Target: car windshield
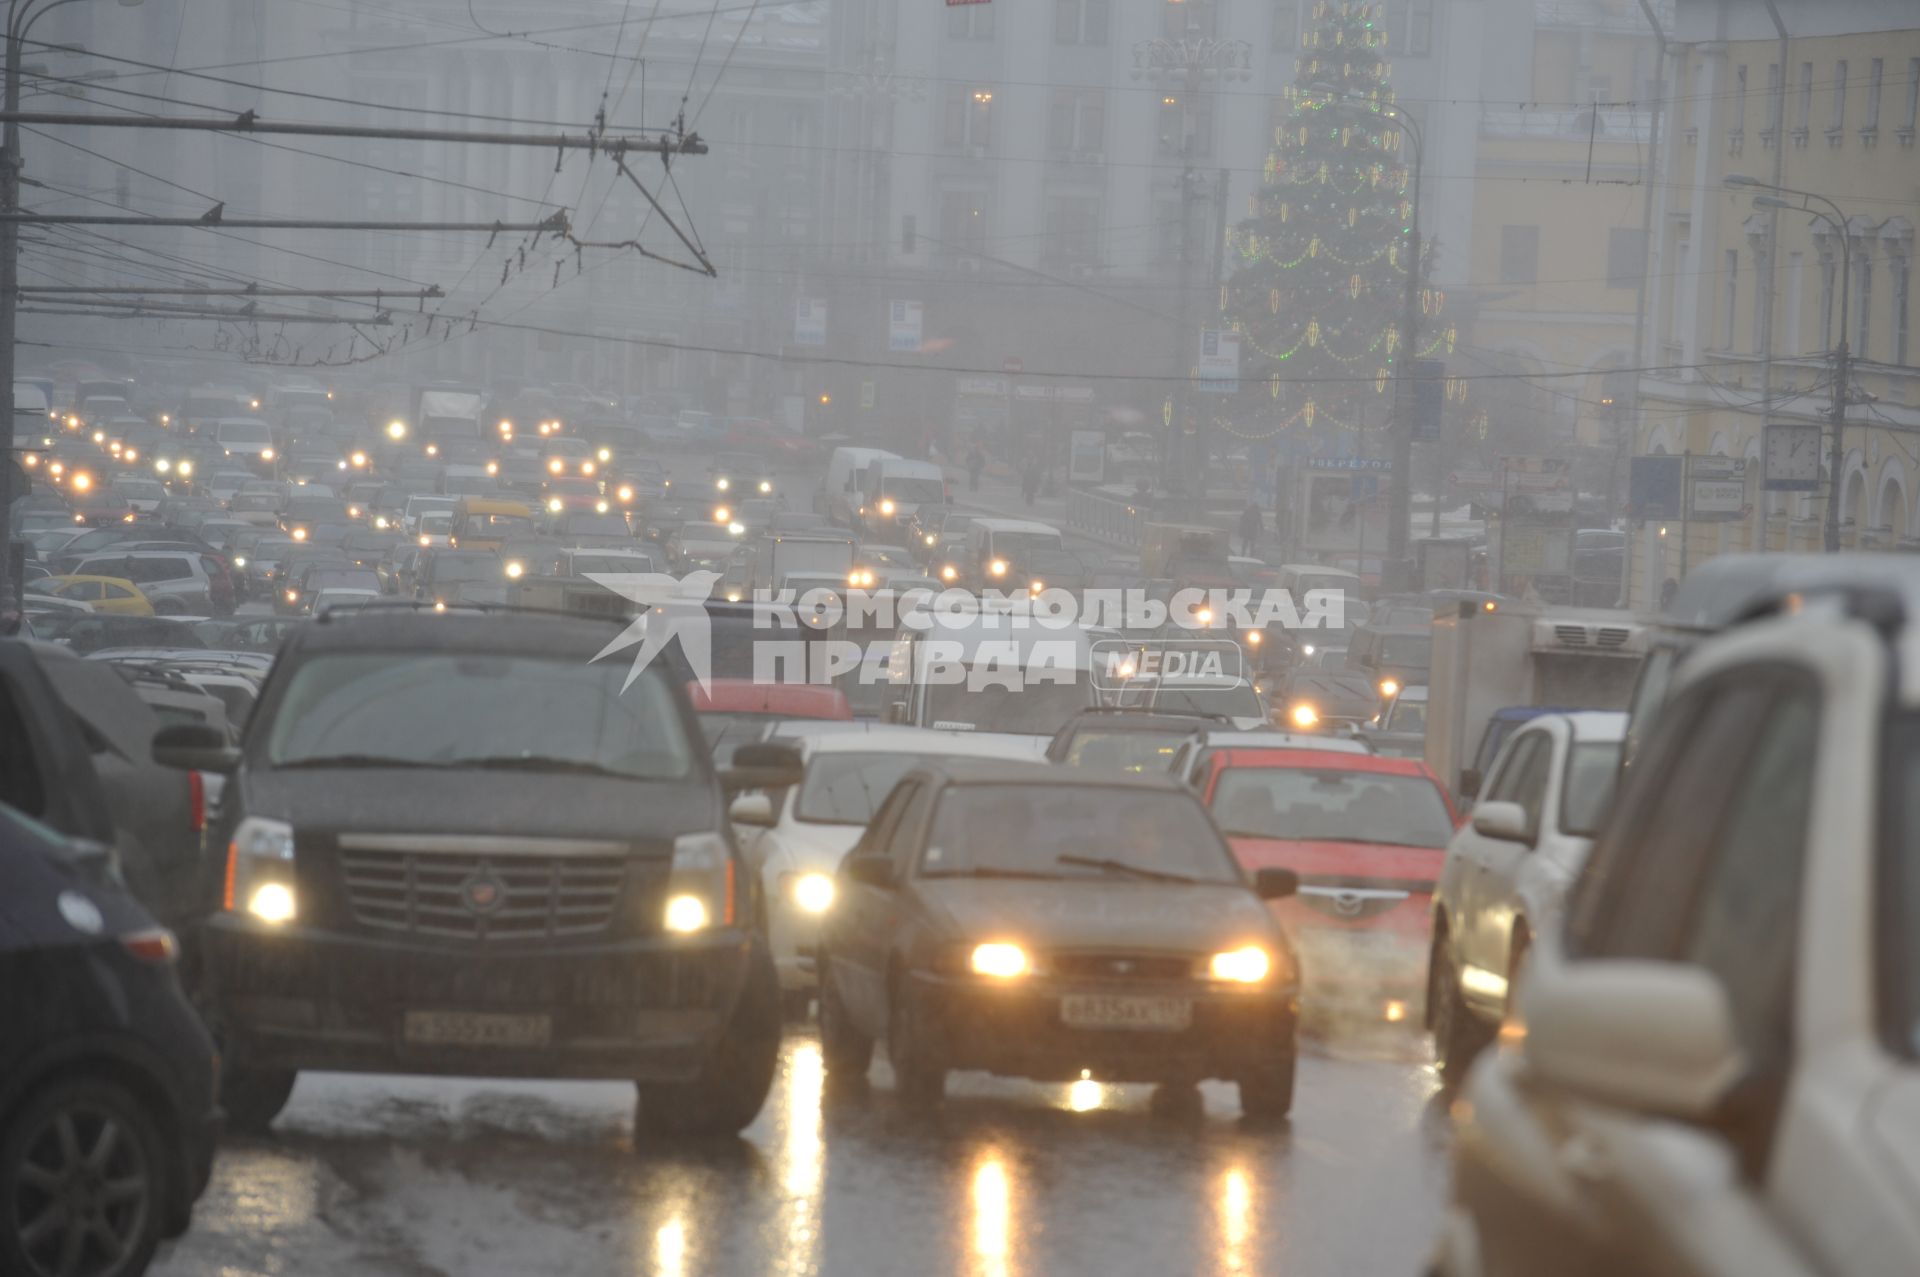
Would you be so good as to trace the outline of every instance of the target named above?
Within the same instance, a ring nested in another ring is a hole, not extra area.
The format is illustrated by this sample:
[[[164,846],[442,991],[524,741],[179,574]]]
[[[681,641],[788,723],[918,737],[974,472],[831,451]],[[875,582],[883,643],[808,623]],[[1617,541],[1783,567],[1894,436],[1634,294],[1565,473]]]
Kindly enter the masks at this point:
[[[1265,718],[1258,694],[1250,683],[1240,683],[1226,686],[1151,686],[1122,690],[1120,700],[1123,705],[1151,708],[1164,713],[1182,713],[1235,718]]]
[[[717,711],[700,711],[697,716],[714,762],[720,766],[730,766],[733,750],[740,745],[760,740],[771,723],[785,720],[787,716],[783,714]]]
[[[570,557],[571,570],[574,575],[631,573],[654,571],[654,565],[651,557],[629,554],[575,554]]]
[[[1385,637],[1379,661],[1382,666],[1424,669],[1430,667],[1432,642],[1429,636],[1394,635]]]
[[[1112,768],[1136,772],[1160,773],[1169,769],[1174,755],[1190,734],[1180,730],[1122,730],[1087,728],[1075,734],[1062,760],[1068,766]]]
[[[492,536],[501,537],[508,536],[531,535],[536,531],[536,523],[529,515],[499,514],[468,515],[465,525],[470,533],[483,531]]]
[[[1108,785],[1048,784],[989,784],[950,786],[939,799],[919,867],[921,878],[1006,875],[1149,882],[1161,875],[1219,884],[1241,882],[1240,873],[1200,808],[1186,793]]]
[[[806,822],[864,826],[898,780],[914,768],[943,755],[897,751],[819,753],[810,759],[795,807],[795,818]]]
[[[1040,683],[1010,688],[1003,685],[970,686],[968,680],[954,683],[934,683],[926,689],[926,724],[936,729],[961,730],[1050,736],[1095,702],[1090,683]]]
[[[879,490],[880,497],[897,501],[918,504],[939,502],[945,500],[945,488],[941,480],[923,477],[915,478],[882,478]]]
[[[992,538],[992,553],[997,557],[1024,563],[1024,557],[1037,551],[1062,549],[1060,537],[1054,533],[995,532]]]
[[[1211,803],[1217,825],[1230,835],[1301,841],[1331,841],[1441,848],[1449,842],[1454,829],[1438,789],[1425,777],[1356,770],[1296,767],[1229,767],[1220,774]]]
[[[237,443],[250,444],[270,444],[272,439],[271,428],[264,424],[254,423],[226,423],[219,427],[218,436],[221,443],[229,445]]]
[[[329,760],[381,760],[397,766],[570,768],[649,780],[679,779],[691,774],[694,760],[669,688],[662,678],[647,672],[623,691],[627,664],[539,656],[402,650],[317,655],[299,665],[288,681],[265,738],[264,757],[272,767],[326,766]]]
[[[1568,753],[1562,794],[1560,823],[1563,832],[1590,837],[1595,834],[1612,794],[1620,757],[1620,746],[1616,742],[1576,742]]]

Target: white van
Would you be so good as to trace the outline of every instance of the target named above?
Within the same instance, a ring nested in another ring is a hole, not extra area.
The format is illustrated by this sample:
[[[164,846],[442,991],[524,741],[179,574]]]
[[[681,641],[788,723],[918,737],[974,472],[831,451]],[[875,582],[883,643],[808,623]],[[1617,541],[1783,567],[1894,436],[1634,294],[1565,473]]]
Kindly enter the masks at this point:
[[[815,500],[815,512],[825,515],[831,523],[852,527],[859,507],[858,488],[861,471],[876,460],[902,460],[897,455],[883,449],[843,446],[835,449],[829,459],[827,471]]]
[[[272,429],[267,422],[256,418],[236,418],[222,418],[215,427],[215,437],[226,457],[250,467],[259,473],[274,473],[277,453]]]
[[[943,468],[930,461],[883,458],[870,463],[862,473],[857,510],[863,537],[890,544],[905,544],[913,518],[922,507],[946,504],[947,482]]]
[[[1034,551],[1064,550],[1062,532],[1049,525],[1029,520],[986,518],[975,519],[968,529],[967,549],[960,567],[961,584],[976,590],[989,588],[1006,589],[1010,583],[1023,580],[1021,562]]]

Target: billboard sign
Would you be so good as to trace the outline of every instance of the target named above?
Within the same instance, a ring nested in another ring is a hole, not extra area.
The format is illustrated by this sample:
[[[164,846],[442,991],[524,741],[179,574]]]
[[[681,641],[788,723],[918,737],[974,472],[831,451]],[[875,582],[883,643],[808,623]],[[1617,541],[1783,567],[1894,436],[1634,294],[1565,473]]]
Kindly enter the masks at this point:
[[[920,301],[894,300],[889,303],[889,343],[888,348],[890,353],[918,353],[922,350],[923,334],[923,305]]]
[[[1209,328],[1201,331],[1199,355],[1194,374],[1198,382],[1196,389],[1204,393],[1235,394],[1239,389],[1240,334],[1233,330]]]
[[[821,347],[826,345],[827,315],[827,305],[825,299],[809,298],[798,298],[796,305],[792,344],[799,346]]]

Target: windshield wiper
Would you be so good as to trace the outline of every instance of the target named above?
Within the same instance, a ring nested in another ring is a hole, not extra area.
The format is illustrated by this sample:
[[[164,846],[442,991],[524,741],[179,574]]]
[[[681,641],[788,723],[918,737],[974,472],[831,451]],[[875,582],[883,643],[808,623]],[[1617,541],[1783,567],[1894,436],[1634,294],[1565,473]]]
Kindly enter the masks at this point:
[[[930,872],[921,874],[921,878],[997,878],[1014,879],[1057,880],[1059,876],[1038,871],[986,866],[967,869]]]
[[[606,777],[620,779],[639,779],[634,774],[615,770],[590,761],[543,756],[505,755],[454,759],[446,766],[466,768],[521,771]]]
[[[1199,880],[1187,875],[1152,869],[1116,859],[1087,857],[1075,855],[1061,855],[1056,857],[1056,863],[1078,867],[1102,869],[1112,872],[1123,873],[1145,879],[1183,883],[1193,883]]]
[[[364,754],[343,754],[339,755],[309,757],[275,763],[276,770],[340,768],[389,768],[438,769],[447,767],[446,763]]]

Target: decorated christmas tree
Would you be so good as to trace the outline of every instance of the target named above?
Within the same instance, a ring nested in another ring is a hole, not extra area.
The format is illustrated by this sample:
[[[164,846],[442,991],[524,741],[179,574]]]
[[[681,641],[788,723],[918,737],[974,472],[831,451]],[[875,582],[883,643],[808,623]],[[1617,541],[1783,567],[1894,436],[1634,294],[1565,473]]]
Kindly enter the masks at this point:
[[[1222,317],[1240,333],[1242,393],[1221,425],[1244,438],[1267,438],[1297,432],[1328,438],[1341,431],[1384,432],[1392,399],[1391,381],[1401,360],[1400,331],[1412,237],[1411,145],[1384,108],[1393,102],[1385,40],[1375,5],[1323,0],[1302,39],[1286,115],[1274,132],[1263,184],[1252,197],[1251,216],[1229,233],[1230,278],[1221,291]],[[1422,354],[1443,352],[1448,341],[1443,323],[1434,322],[1442,299],[1423,291]]]

